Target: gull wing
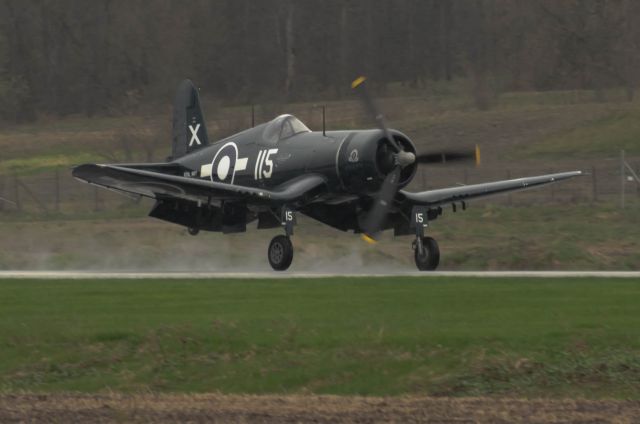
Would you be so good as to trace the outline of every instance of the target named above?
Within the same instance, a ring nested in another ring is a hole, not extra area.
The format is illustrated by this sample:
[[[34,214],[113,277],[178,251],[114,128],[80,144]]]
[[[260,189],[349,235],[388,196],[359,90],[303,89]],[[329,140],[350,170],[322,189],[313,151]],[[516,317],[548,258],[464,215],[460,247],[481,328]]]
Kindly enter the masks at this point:
[[[325,191],[326,179],[320,175],[309,174],[291,180],[272,190],[216,182],[160,172],[117,165],[93,164],[85,164],[74,168],[72,174],[78,180],[120,192],[158,199],[174,198],[194,201],[225,200],[246,200],[250,203],[292,203],[301,201],[309,197]]]
[[[580,171],[567,172],[550,174],[545,175],[477,184],[452,187],[413,193],[402,190],[399,193],[400,198],[398,200],[402,203],[407,203],[417,206],[436,206],[473,199],[492,196],[509,192],[526,190],[578,176],[585,175]]]

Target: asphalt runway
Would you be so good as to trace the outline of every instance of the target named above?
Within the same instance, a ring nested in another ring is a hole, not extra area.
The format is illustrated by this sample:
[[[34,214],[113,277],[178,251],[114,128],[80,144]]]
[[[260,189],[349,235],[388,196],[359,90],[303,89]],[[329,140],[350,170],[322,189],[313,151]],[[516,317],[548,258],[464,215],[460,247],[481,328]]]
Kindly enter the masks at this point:
[[[268,279],[301,278],[361,277],[372,278],[407,277],[421,277],[425,278],[444,277],[510,278],[514,277],[537,278],[560,278],[583,277],[606,278],[640,278],[640,271],[454,271],[420,272],[372,273],[320,273],[298,272],[178,272],[127,272],[71,271],[0,271],[0,279],[50,279],[54,280],[67,279],[208,279]]]

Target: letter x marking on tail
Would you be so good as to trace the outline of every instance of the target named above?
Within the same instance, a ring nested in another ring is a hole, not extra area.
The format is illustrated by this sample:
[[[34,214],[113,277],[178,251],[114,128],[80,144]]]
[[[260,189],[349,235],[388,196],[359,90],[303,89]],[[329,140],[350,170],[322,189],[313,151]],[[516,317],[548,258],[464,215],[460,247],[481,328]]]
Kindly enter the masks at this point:
[[[195,141],[198,145],[202,145],[197,135],[197,133],[199,129],[201,124],[198,123],[195,127],[194,129],[192,125],[189,125],[189,130],[191,131],[191,135],[192,135],[189,143],[189,147],[191,147]]]

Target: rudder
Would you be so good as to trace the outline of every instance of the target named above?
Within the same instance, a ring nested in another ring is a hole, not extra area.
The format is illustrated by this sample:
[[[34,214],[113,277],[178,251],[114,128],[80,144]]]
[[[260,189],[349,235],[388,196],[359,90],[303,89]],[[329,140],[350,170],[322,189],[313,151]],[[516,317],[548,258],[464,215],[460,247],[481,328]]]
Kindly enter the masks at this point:
[[[179,84],[174,102],[173,117],[173,129],[172,152],[171,160],[175,160],[189,153],[209,145],[208,136],[200,103],[198,91],[190,79],[185,79]]]

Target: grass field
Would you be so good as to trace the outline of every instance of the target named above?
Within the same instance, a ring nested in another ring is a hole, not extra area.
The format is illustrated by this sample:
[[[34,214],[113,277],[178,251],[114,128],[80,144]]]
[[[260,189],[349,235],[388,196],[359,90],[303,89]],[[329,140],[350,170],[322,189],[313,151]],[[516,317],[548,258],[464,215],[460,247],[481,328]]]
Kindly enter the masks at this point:
[[[269,272],[266,251],[270,239],[281,230],[256,230],[253,225],[244,233],[227,235],[203,232],[196,237],[189,236],[183,228],[146,217],[146,204],[137,209],[111,210],[100,213],[93,212],[64,219],[35,220],[29,217],[15,215],[0,224],[0,269],[80,270],[219,271],[255,270]],[[464,212],[453,214],[449,208],[429,229],[431,235],[439,241],[441,252],[441,270],[531,270],[635,270],[640,268],[640,217],[637,207],[623,211],[613,205],[599,204],[554,206],[538,205],[519,207],[474,203]],[[353,234],[338,231],[301,216],[293,240],[296,251],[292,267],[294,271],[329,271],[339,273],[364,269],[406,271],[415,269],[410,245],[412,237],[395,237],[384,232],[380,243],[369,245]]]
[[[502,165],[507,161],[516,163],[536,159],[544,163],[552,159],[555,166],[561,166],[568,159],[584,158],[590,160],[617,157],[620,149],[626,149],[629,155],[640,154],[640,107],[638,102],[625,102],[617,93],[610,93],[609,102],[596,102],[589,91],[533,92],[504,93],[490,111],[477,111],[467,93],[458,88],[452,91],[448,88],[441,92],[392,90],[390,96],[379,99],[391,125],[410,136],[419,150],[435,151],[452,147],[482,145],[484,162]],[[164,160],[169,152],[171,134],[167,119],[169,113],[165,107],[158,107],[155,113],[121,116],[86,117],[72,116],[56,119],[43,119],[34,123],[22,125],[0,124],[0,144],[4,160],[0,160],[0,174],[34,175],[86,162],[117,162],[146,161],[150,155],[155,161]],[[357,99],[349,98],[338,101],[257,106],[258,122],[267,121],[282,113],[294,113],[316,131],[321,129],[320,104],[326,104],[328,130],[372,127]],[[212,139],[219,139],[250,126],[251,106],[223,107],[211,105],[206,106],[208,131]]]
[[[533,397],[640,398],[640,280],[572,279],[515,279],[431,278],[361,279],[334,278],[313,280],[69,281],[0,281],[0,391],[11,393],[24,390],[43,392],[77,391],[162,392],[299,393],[382,395],[417,394],[444,396],[518,396]]]

